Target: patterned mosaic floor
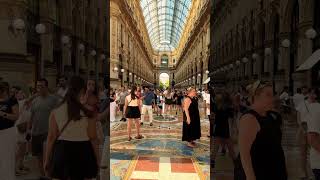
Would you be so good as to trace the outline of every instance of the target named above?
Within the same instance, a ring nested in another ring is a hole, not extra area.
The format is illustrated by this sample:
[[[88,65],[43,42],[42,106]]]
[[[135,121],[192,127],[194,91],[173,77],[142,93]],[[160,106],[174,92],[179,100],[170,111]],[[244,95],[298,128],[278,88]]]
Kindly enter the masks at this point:
[[[145,138],[141,140],[137,140],[127,141],[127,135],[126,133],[127,123],[119,122],[113,125],[111,133],[111,153],[110,151],[111,180],[175,180],[179,179],[202,180],[210,180],[210,174],[209,165],[210,157],[209,138],[206,137],[208,130],[209,124],[208,120],[202,120],[201,123],[203,137],[197,141],[197,147],[192,149],[186,146],[186,143],[181,141],[181,131],[182,125],[181,118],[181,111],[177,117],[175,111],[169,116],[162,117],[158,116],[154,116],[153,126],[149,126],[148,119],[141,128],[141,133]],[[135,129],[132,125],[133,134],[135,133]]]

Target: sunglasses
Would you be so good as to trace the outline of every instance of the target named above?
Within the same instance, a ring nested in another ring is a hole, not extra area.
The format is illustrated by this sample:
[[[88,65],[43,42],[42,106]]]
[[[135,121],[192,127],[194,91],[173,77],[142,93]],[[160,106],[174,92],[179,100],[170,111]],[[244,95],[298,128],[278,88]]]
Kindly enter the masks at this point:
[[[259,81],[259,83],[257,87],[255,88],[254,93],[255,95],[257,91],[266,87],[271,86],[272,86],[272,82],[271,84],[269,81]]]

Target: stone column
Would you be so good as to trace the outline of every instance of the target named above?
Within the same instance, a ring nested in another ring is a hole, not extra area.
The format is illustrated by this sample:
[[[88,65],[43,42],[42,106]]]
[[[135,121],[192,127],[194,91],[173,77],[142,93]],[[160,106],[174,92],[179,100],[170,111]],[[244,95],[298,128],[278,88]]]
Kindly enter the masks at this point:
[[[0,0],[0,36],[1,40],[0,47],[0,78],[4,78],[2,79],[11,83],[9,84],[22,85],[27,85],[33,86],[34,84],[35,71],[34,67],[36,62],[32,59],[38,59],[38,54],[34,55],[37,57],[34,58],[30,56],[30,61],[26,58],[27,52],[26,34],[27,30],[25,25],[24,30],[20,30],[14,29],[13,24],[14,20],[18,19],[23,19],[26,26],[28,23],[26,19],[25,10],[27,4],[22,0]]]
[[[72,38],[70,37],[70,33],[72,30],[72,10],[71,12],[72,6],[72,1],[62,1],[62,4],[61,9],[62,7],[62,12],[61,25],[62,27],[65,31],[62,32],[62,36],[63,35],[69,36],[70,40],[70,42],[66,45],[63,46],[62,51],[63,70],[61,71],[66,75],[71,73],[71,54],[70,50],[72,43]]]
[[[40,72],[40,76],[42,77],[46,77],[50,83],[52,81],[55,85],[55,78],[56,74],[52,73],[50,73],[51,75],[48,74],[49,71],[55,71],[55,69],[48,70],[50,69],[47,68],[52,68],[52,66],[46,66],[47,64],[51,64],[53,61],[53,26],[52,15],[49,7],[50,7],[56,4],[55,3],[46,1],[39,1],[39,5],[40,23],[44,24],[46,27],[46,31],[45,33],[40,35],[41,47]]]

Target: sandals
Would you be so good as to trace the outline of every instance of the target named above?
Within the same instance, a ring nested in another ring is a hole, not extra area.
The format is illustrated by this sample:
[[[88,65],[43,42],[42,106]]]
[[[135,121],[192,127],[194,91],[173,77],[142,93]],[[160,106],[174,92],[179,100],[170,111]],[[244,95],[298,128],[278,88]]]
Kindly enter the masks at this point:
[[[192,143],[187,143],[187,146],[192,148],[197,147]]]
[[[136,139],[141,139],[145,138],[141,135],[139,135],[134,138]]]
[[[141,135],[139,135],[134,138],[136,139],[141,139],[145,138]],[[131,141],[132,139],[132,137],[130,137],[129,136],[128,141]]]

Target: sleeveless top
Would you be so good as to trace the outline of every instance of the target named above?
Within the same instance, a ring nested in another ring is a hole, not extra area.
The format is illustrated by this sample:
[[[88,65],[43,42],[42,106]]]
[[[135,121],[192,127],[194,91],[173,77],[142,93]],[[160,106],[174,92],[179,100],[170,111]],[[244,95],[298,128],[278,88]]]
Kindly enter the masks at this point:
[[[260,126],[260,131],[257,133],[256,138],[252,144],[250,153],[251,155],[253,169],[257,180],[269,180],[273,179],[278,180],[287,180],[287,175],[285,159],[284,151],[283,151],[281,143],[282,139],[281,125],[282,123],[281,117],[279,113],[271,111],[268,112],[266,116],[259,115],[256,111],[252,110],[248,110],[245,114],[250,114],[255,116]]]
[[[191,101],[191,103],[188,109],[189,113],[189,114],[191,121],[195,119],[195,120],[199,120],[200,123],[200,115],[198,103],[198,99],[197,98],[193,98],[189,96],[185,96],[185,98],[189,98]],[[183,112],[184,114],[186,113],[184,112]],[[186,117],[185,118],[186,120]]]
[[[83,117],[79,120],[75,121],[72,120],[67,126],[62,133],[58,139],[60,140],[73,141],[89,141],[88,132],[87,134],[88,123],[88,119],[87,117]],[[67,103],[63,103],[63,104],[52,112],[54,114],[56,122],[58,126],[59,132],[67,122],[68,120]],[[83,115],[82,111],[81,114]]]
[[[126,97],[126,98],[128,102],[128,106],[134,106],[132,107],[139,106],[139,104],[138,100],[139,100],[137,96],[136,99],[131,99],[131,94],[127,96]]]

